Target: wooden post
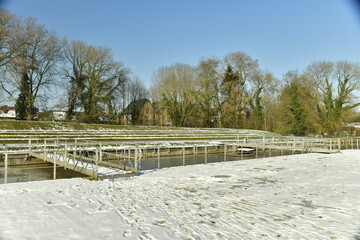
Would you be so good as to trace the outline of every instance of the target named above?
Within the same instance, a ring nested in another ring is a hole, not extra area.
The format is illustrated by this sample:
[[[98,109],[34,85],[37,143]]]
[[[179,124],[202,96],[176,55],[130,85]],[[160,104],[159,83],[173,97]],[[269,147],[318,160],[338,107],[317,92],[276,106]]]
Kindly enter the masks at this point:
[[[158,169],[160,169],[160,148],[159,146],[157,151],[158,159]]]
[[[228,145],[224,144],[224,163],[226,160],[226,156],[227,146]]]
[[[359,149],[359,139],[357,139],[357,149]]]
[[[351,149],[353,149],[353,138],[351,138]]]
[[[8,183],[7,182],[8,174],[8,153],[5,153],[5,158],[4,163],[5,167],[4,165],[4,172],[5,170],[4,175],[4,184]]]
[[[342,139],[338,138],[338,151],[342,150],[341,149],[341,140]]]

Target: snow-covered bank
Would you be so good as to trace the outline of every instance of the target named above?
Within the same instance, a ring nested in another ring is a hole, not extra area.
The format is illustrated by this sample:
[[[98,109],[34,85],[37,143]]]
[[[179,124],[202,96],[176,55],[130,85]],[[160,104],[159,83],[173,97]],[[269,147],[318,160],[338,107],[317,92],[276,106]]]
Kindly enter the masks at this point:
[[[360,230],[360,150],[348,150],[341,153],[332,155],[310,154],[287,156],[262,159],[179,167],[150,172],[140,176],[109,181],[90,181],[79,179],[19,183],[0,185],[0,239],[205,239],[355,239]]]

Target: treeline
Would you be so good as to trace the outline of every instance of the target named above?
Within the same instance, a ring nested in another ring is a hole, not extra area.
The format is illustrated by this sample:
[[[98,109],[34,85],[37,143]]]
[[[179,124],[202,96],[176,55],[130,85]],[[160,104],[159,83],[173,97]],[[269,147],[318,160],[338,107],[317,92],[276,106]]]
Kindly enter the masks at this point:
[[[174,126],[183,126],[246,128],[272,131],[283,134],[292,134],[300,136],[311,134],[338,134],[345,121],[360,120],[356,109],[359,105],[360,69],[360,65],[345,61],[331,62],[325,61],[312,63],[304,71],[290,71],[284,75],[283,79],[278,79],[271,73],[260,68],[258,62],[245,53],[241,52],[227,54],[223,59],[211,58],[202,58],[196,66],[177,63],[167,67],[160,67],[153,77],[152,95],[169,111]]]
[[[30,120],[38,119],[39,107],[43,112],[49,110],[49,102],[58,102],[56,108],[67,109],[67,119],[72,120],[76,114],[78,121],[92,123],[100,122],[105,120],[110,123],[117,123],[122,109],[132,101],[141,98],[148,97],[148,93],[143,83],[136,77],[131,77],[130,69],[126,68],[121,62],[114,59],[110,49],[101,47],[92,46],[80,41],[67,41],[59,36],[54,32],[48,30],[42,25],[37,24],[35,20],[31,18],[22,19],[4,10],[0,10],[0,63],[2,96],[3,100],[9,99],[15,103],[17,108],[17,119]]]
[[[46,111],[55,98],[61,99],[56,107],[67,110],[67,119],[71,121],[76,115],[78,121],[92,123],[103,121],[118,124],[122,113],[131,102],[145,98],[151,98],[158,108],[167,110],[174,126],[205,127],[247,128],[272,131],[283,134],[301,135],[326,133],[331,134],[337,133],[344,122],[352,120],[360,120],[356,110],[359,105],[360,68],[358,64],[345,61],[331,62],[314,62],[302,71],[290,71],[284,75],[283,79],[278,79],[270,72],[261,68],[256,59],[243,52],[231,53],[220,59],[214,57],[201,59],[196,66],[179,63],[162,67],[154,72],[151,90],[147,90],[142,82],[136,77],[132,77],[131,71],[113,57],[110,49],[93,46],[81,41],[67,41],[30,18],[23,19],[1,9],[0,14],[0,62],[2,99],[10,98],[17,106],[17,119],[35,120],[38,116],[39,108]]]

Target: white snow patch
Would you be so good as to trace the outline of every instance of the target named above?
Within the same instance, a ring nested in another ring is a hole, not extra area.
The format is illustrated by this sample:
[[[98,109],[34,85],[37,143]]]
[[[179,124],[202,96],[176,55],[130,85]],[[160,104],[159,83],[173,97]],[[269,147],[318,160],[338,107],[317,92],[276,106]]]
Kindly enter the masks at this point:
[[[7,184],[0,186],[0,239],[163,239],[334,239],[359,239],[360,223],[360,155],[358,150],[348,150],[341,153],[332,155],[310,154],[286,156],[262,159],[188,166],[149,171],[140,176],[103,181],[89,181],[81,179],[74,179]]]

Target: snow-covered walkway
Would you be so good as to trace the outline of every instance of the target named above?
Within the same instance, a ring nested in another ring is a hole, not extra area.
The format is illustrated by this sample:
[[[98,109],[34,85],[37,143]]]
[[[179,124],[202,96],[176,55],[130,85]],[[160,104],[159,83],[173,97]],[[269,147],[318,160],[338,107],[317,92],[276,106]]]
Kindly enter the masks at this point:
[[[332,155],[310,154],[276,157],[272,158],[170,168],[146,173],[140,176],[128,178],[120,178],[114,181],[92,181],[76,179],[34,182],[0,185],[0,239],[142,239],[303,239],[360,239],[360,150],[348,150],[341,153]]]

